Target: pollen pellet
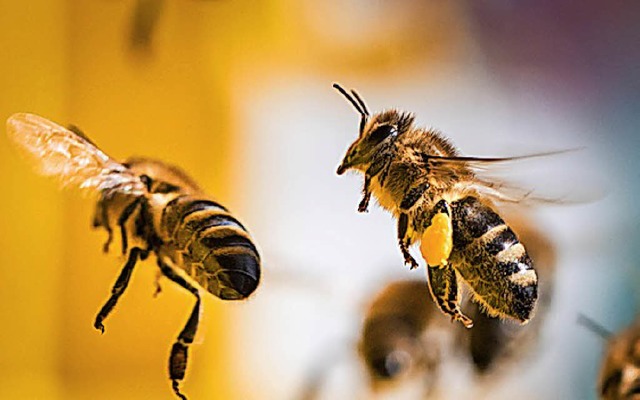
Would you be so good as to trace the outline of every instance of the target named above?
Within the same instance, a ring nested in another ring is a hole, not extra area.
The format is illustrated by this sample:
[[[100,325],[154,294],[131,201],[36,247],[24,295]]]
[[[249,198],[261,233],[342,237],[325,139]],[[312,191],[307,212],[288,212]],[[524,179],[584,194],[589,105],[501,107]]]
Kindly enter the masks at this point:
[[[420,251],[429,266],[443,266],[447,265],[448,259],[453,247],[453,242],[452,238],[453,230],[450,216],[444,213],[438,213],[431,219],[431,225],[425,231],[421,239]]]

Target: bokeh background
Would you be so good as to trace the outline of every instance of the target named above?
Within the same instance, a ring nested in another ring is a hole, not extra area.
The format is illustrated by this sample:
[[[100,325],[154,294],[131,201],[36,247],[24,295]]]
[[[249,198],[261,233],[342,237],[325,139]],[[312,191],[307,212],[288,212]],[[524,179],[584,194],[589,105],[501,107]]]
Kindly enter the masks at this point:
[[[367,298],[388,279],[425,276],[423,269],[410,272],[401,265],[392,218],[374,207],[367,215],[356,214],[361,178],[335,176],[335,169],[357,130],[356,111],[330,88],[334,80],[359,90],[372,110],[396,107],[416,112],[419,123],[444,130],[467,155],[509,155],[586,146],[585,159],[545,174],[550,186],[563,169],[585,172],[571,183],[588,188],[606,186],[607,195],[585,204],[540,209],[533,219],[555,244],[558,258],[554,297],[535,355],[515,366],[480,395],[472,375],[452,370],[439,396],[448,398],[446,387],[466,388],[476,397],[549,399],[595,399],[595,379],[605,342],[575,323],[578,313],[584,313],[614,332],[632,321],[637,308],[640,172],[640,27],[638,2],[471,2],[364,0],[337,1],[283,0],[36,0],[28,2],[0,0],[0,119],[25,110],[81,127],[107,152],[118,160],[133,155],[153,156],[180,165],[247,224],[263,253],[264,279],[256,295],[244,304],[226,304],[208,295],[201,331],[192,352],[184,390],[193,399],[297,399],[311,374],[323,358],[334,357],[319,394],[323,398],[371,398],[354,347]],[[138,267],[130,285],[100,336],[92,327],[93,317],[106,298],[124,260],[100,252],[105,234],[89,230],[93,202],[35,175],[0,134],[0,322],[0,398],[32,399],[172,399],[166,369],[169,347],[189,314],[193,297],[165,282],[163,294],[153,299],[155,264],[149,260]],[[398,391],[395,398],[412,398]]]

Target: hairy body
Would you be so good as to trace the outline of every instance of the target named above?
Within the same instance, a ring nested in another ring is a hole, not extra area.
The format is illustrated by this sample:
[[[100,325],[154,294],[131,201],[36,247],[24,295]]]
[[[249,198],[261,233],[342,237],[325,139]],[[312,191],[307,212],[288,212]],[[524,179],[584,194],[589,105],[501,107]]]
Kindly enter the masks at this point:
[[[413,114],[392,110],[384,111],[371,116],[361,98],[353,91],[351,96],[338,85],[334,85],[354,106],[361,114],[359,138],[351,144],[337,172],[341,174],[351,169],[364,173],[363,197],[357,209],[361,212],[367,211],[372,194],[384,209],[388,210],[398,221],[398,243],[406,263],[413,268],[419,266],[408,250],[411,245],[421,242],[421,252],[428,264],[428,277],[431,294],[441,310],[470,328],[473,322],[460,311],[460,281],[466,282],[474,295],[474,299],[492,316],[508,317],[524,323],[530,319],[537,297],[537,276],[524,247],[496,212],[491,196],[500,197],[495,184],[476,177],[471,166],[505,160],[462,157],[448,139],[437,131],[414,126]]]

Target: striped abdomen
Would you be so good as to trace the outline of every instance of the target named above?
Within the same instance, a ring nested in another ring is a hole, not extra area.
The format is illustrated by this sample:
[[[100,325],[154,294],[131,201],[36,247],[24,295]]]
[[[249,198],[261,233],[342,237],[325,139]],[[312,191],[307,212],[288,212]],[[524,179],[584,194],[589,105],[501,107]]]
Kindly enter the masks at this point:
[[[228,300],[243,299],[250,295],[257,287],[260,277],[260,258],[257,250],[244,226],[221,205],[213,201],[186,195],[175,198],[166,205],[163,211],[161,225],[167,238],[183,255],[183,268],[205,289],[222,299]]]
[[[466,197],[452,203],[454,251],[451,256],[451,261],[462,277],[470,286],[481,304],[487,307],[487,311],[492,315],[507,316],[525,322],[530,318],[538,296],[537,289],[537,276],[527,252],[514,233],[492,209],[473,197]]]

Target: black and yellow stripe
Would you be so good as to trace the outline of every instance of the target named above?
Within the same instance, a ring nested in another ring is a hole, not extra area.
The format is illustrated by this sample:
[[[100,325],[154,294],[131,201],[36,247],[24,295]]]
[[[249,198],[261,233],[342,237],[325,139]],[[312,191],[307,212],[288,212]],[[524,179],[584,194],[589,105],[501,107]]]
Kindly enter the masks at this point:
[[[161,219],[161,225],[164,235],[184,256],[183,268],[203,287],[215,295],[224,299],[239,299],[247,297],[257,286],[260,276],[260,258],[258,252],[245,227],[220,204],[210,200],[197,198],[189,195],[183,195],[171,200],[164,208]]]
[[[454,234],[454,252],[451,257],[463,279],[470,285],[477,299],[491,315],[507,316],[525,323],[530,318],[537,299],[537,276],[529,256],[515,234],[505,223],[497,213],[474,197],[466,197],[452,203]]]

